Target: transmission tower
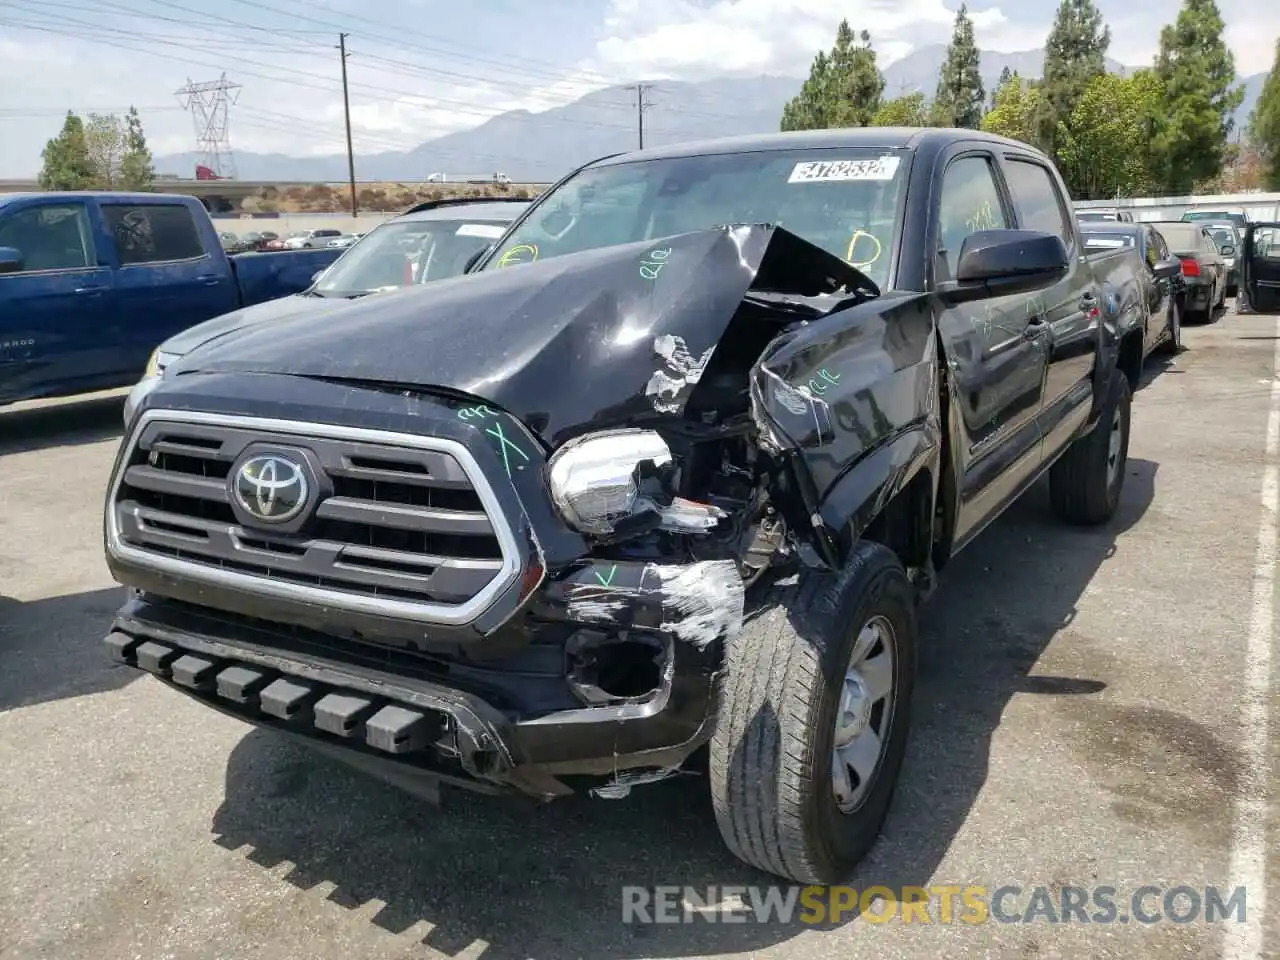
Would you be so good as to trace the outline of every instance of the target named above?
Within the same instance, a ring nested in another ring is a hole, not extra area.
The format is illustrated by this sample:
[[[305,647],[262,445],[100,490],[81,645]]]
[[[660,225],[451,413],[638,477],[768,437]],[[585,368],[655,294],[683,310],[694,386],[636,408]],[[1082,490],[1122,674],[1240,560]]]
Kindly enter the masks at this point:
[[[234,179],[236,175],[235,164],[229,141],[229,106],[237,101],[242,84],[229,82],[224,71],[218,81],[195,83],[190,80],[174,94],[184,100],[184,105],[193,115],[200,163],[210,169],[217,177]]]

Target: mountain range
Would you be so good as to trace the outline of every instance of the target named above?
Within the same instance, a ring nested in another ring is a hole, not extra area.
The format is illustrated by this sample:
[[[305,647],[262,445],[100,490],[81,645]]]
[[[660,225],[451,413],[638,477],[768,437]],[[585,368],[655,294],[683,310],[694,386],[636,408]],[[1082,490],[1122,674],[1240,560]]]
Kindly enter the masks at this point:
[[[565,105],[536,113],[520,109],[496,115],[478,126],[428,141],[411,150],[356,155],[356,172],[358,180],[417,180],[439,171],[458,175],[499,170],[516,182],[548,182],[578,165],[603,155],[634,149],[638,143],[637,112],[633,88],[616,87],[597,90]],[[644,116],[644,144],[652,146],[709,138],[776,131],[784,105],[799,91],[803,78],[762,75],[754,78],[725,78],[699,82],[656,81],[647,92]],[[273,181],[341,181],[347,177],[346,155],[300,157],[235,151],[239,179]],[[947,49],[945,44],[924,46],[883,68],[886,99],[920,91],[932,96]],[[1005,67],[1025,77],[1038,77],[1043,70],[1044,49],[1009,53],[981,51],[981,74],[989,94]],[[186,153],[156,158],[157,171],[191,177],[198,155]],[[1243,127],[1268,75],[1264,73],[1242,78],[1247,97],[1236,115],[1237,128]],[[1108,70],[1128,73],[1136,68],[1108,60]]]

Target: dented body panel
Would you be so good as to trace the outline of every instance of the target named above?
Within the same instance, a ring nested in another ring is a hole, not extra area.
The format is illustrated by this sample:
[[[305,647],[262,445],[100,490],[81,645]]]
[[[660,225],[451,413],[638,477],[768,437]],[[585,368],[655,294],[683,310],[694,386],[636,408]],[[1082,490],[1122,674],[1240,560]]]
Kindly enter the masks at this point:
[[[654,243],[630,244],[452,280],[352,303],[343,310],[341,323],[318,325],[303,317],[229,335],[173,365],[173,374],[269,373],[449,393],[486,403],[519,418],[551,449],[585,431],[639,425],[680,415],[694,387],[749,292],[820,294],[867,282],[857,270],[781,229],[767,226],[738,226],[665,238],[655,254]],[[643,265],[660,256],[660,273]],[[559,387],[572,377],[572,390]]]
[[[355,302],[323,328],[293,320],[231,334],[182,358],[141,405],[113,470],[104,519],[110,571],[134,591],[107,641],[113,655],[220,709],[345,750],[365,764],[481,788],[557,797],[580,775],[614,793],[674,772],[712,735],[726,651],[742,630],[748,582],[771,562],[840,568],[858,538],[879,538],[923,584],[1092,425],[1125,331],[1104,297],[1124,263],[1101,268],[1079,257],[1047,288],[954,304],[938,293],[947,265],[941,210],[954,164],[978,156],[998,178],[1007,163],[1034,162],[1063,190],[1056,171],[1025,145],[969,131],[822,131],[780,138],[792,153],[812,140],[824,161],[795,166],[786,189],[847,178],[904,178],[879,224],[883,291],[856,265],[785,227],[745,222],[621,242]],[[584,534],[552,493],[552,468],[564,451],[621,429],[652,432],[671,456],[628,463],[634,508],[610,534]],[[295,467],[308,481],[296,519],[280,525],[251,513],[239,487],[247,483],[266,506]],[[850,137],[885,149],[885,159],[827,163],[833,146]],[[554,207],[553,189],[512,230]],[[768,146],[708,146],[708,158]],[[243,471],[252,457],[272,461],[271,475]],[[843,217],[830,202],[811,211]],[[1025,226],[1011,206],[1007,226]]]

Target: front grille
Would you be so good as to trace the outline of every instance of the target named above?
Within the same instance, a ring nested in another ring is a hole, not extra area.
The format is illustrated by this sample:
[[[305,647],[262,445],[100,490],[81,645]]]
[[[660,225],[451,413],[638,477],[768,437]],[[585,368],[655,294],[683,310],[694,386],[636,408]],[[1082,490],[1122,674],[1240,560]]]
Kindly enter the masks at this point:
[[[366,610],[428,622],[459,623],[473,619],[518,572],[514,540],[480,468],[463,445],[455,441],[336,427],[184,413],[147,411],[117,472],[108,508],[109,545],[122,557],[195,579],[207,579],[256,592]],[[235,510],[229,475],[239,460],[262,448],[303,453],[320,493],[299,525],[287,532],[247,520]]]

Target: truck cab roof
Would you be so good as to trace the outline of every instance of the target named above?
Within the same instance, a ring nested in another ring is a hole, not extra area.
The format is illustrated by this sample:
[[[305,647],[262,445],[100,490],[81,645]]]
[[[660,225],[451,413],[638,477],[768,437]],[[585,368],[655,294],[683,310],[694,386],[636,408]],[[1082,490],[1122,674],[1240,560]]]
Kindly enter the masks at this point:
[[[796,131],[717,138],[615,154],[595,161],[590,166],[631,162],[640,160],[691,157],[718,154],[850,147],[862,148],[905,149],[940,148],[953,144],[958,139],[996,144],[1024,150],[1035,150],[1024,143],[978,130],[950,128],[869,127]]]

